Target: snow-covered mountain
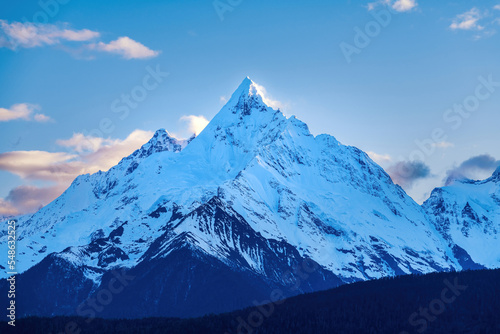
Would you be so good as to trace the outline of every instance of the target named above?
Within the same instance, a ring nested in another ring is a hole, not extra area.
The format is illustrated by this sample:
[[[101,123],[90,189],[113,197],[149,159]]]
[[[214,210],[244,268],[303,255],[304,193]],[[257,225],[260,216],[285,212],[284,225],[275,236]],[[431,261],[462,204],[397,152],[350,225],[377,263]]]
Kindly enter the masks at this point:
[[[125,267],[135,276],[130,288],[119,294],[101,316],[131,316],[164,315],[189,316],[229,310],[250,305],[261,297],[265,299],[277,287],[286,295],[318,290],[349,282],[402,274],[463,269],[464,264],[454,245],[462,245],[462,253],[470,252],[468,245],[450,241],[441,221],[428,218],[432,206],[426,203],[426,211],[412,200],[377,164],[357,148],[343,145],[330,135],[312,136],[305,124],[293,116],[289,118],[268,106],[257,85],[246,78],[221,110],[198,136],[182,141],[175,139],[161,128],[149,142],[107,172],[79,176],[60,197],[34,214],[18,218],[18,271],[23,273],[19,278],[33,294],[25,299],[25,314],[75,314],[78,306],[109,283],[112,272]],[[479,262],[487,266],[498,264],[485,256]],[[65,290],[74,292],[71,297],[59,295]],[[305,275],[299,268],[314,268]],[[473,210],[480,205],[471,200]],[[1,249],[7,249],[3,237]],[[498,215],[487,218],[494,222]]]
[[[423,206],[428,213],[431,221],[453,249],[457,258],[465,266],[495,268],[500,267],[500,168],[498,168],[491,177],[483,181],[463,180],[456,180],[449,186],[435,189]]]

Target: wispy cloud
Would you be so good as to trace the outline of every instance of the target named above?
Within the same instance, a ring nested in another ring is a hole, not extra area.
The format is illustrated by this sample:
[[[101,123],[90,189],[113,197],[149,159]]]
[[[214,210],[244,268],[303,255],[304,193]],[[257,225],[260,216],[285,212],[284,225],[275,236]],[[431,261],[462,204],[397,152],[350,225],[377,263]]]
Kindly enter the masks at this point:
[[[417,4],[416,0],[398,0],[392,4],[392,8],[400,12],[405,12],[411,10],[416,7],[417,7],[418,4]]]
[[[3,217],[15,216],[20,214],[20,212],[15,206],[13,203],[7,200],[0,198],[0,219],[3,219]]]
[[[390,155],[386,154],[385,155],[374,153],[376,152],[369,151],[367,153],[371,159],[380,165],[386,164],[392,161],[392,157]]]
[[[432,176],[431,175],[430,167],[424,163],[420,161],[402,161],[390,166],[387,170],[388,174],[390,175],[394,183],[395,183],[406,189],[410,189],[416,181]]]
[[[432,146],[436,148],[444,149],[451,148],[455,146],[453,143],[444,141],[440,141],[442,142],[436,142],[432,143]]]
[[[379,6],[385,6],[389,7],[398,12],[406,12],[410,11],[418,6],[417,0],[381,0],[373,2],[367,4],[367,9],[370,11],[375,9]]]
[[[366,7],[369,11],[371,11],[375,9],[379,4],[378,2],[371,2],[373,3],[368,3]]]
[[[74,133],[72,137],[64,140],[60,139],[55,142],[61,146],[71,148],[75,151],[79,153],[88,152],[94,152],[98,151],[101,147],[106,146],[110,146],[120,142],[116,139],[87,136],[81,133]]]
[[[475,156],[465,161],[458,166],[447,171],[447,175],[445,181],[445,185],[450,185],[453,181],[457,180],[466,179],[472,179],[478,177],[480,177],[479,173],[491,173],[500,166],[500,161],[496,159],[490,155],[485,154],[481,155]]]
[[[101,42],[88,45],[90,49],[96,50],[104,52],[113,53],[121,55],[124,59],[143,59],[150,58],[158,56],[160,52],[152,50],[140,43],[130,38],[125,36],[126,37],[120,37],[116,40],[106,43]]]
[[[79,156],[63,152],[29,151],[13,151],[0,154],[0,170],[8,171],[19,176],[24,179],[33,180],[60,181],[67,181],[80,173],[84,172],[83,163],[76,161],[72,161]]]
[[[483,30],[484,26],[480,25],[479,22],[484,16],[478,8],[475,7],[470,10],[462,14],[457,15],[453,20],[452,24],[450,25],[450,29],[455,30]]]
[[[53,184],[49,187],[39,188],[28,185],[12,189],[8,196],[0,201],[0,214],[6,215],[10,212],[14,214],[34,212],[41,205],[45,205],[61,194],[78,175],[96,172],[100,170],[106,170],[115,165],[125,156],[129,155],[144,144],[152,137],[153,133],[149,131],[136,130],[124,139],[104,139],[76,133],[69,139],[56,141],[58,145],[68,148],[70,152],[24,151],[13,151],[0,154],[0,170],[6,171],[16,175],[27,181],[48,181]]]
[[[33,116],[34,120],[38,122],[49,122],[53,120],[48,116],[43,114],[42,114],[38,113]]]
[[[108,43],[101,41],[96,41],[102,36],[99,32],[86,29],[76,30],[69,28],[69,24],[63,23],[59,25],[24,22],[14,22],[10,23],[5,20],[0,20],[0,46],[14,50],[21,48],[30,48],[46,46],[56,46],[80,59],[94,59],[93,55],[85,55],[90,51],[97,51],[117,54],[126,59],[145,59],[155,57],[159,55],[160,51],[152,50],[141,43],[134,40],[126,36],[121,37]],[[67,42],[73,42],[71,48]],[[75,47],[76,42],[80,43]]]
[[[15,120],[20,120],[31,121],[33,120],[39,122],[47,122],[52,120],[50,117],[40,113],[35,113],[35,111],[40,110],[40,107],[36,105],[25,103],[22,103],[13,105],[9,108],[0,108],[0,122],[3,122]]]
[[[15,22],[9,23],[4,20],[0,20],[0,36],[2,36],[0,47],[7,47],[12,49],[21,48],[31,48],[46,45],[53,45],[61,43],[64,41],[75,41],[79,42],[93,40],[101,35],[97,32],[86,29],[78,30],[73,30],[66,27],[61,27],[50,24],[40,24]]]
[[[80,159],[85,163],[86,169],[91,172],[95,172],[99,170],[106,170],[115,165],[124,157],[129,155],[152,138],[154,132],[141,130],[135,130],[123,140],[118,139],[107,141],[94,151],[87,154],[86,153],[80,154]]]
[[[448,27],[452,30],[457,31],[469,31],[474,32],[473,40],[477,40],[490,37],[496,34],[496,29],[495,24],[500,22],[500,18],[492,18],[496,12],[489,9],[482,10],[476,7],[475,7],[470,10],[462,14],[457,15],[452,21],[451,25]],[[499,9],[500,5],[498,5],[493,7],[493,9]]]
[[[59,196],[67,188],[60,185],[45,187],[38,187],[30,185],[24,185],[11,189],[5,199],[0,199],[0,216],[13,216],[21,214],[34,212],[46,205]]]
[[[101,170],[106,170],[116,164],[125,156],[130,154],[144,144],[152,137],[153,133],[149,131],[135,130],[125,140],[115,139],[105,139],[89,136],[85,136],[79,133],[74,134],[70,139],[56,141],[57,145],[72,149],[68,152],[26,151],[13,151],[4,153],[0,153],[0,170],[8,171],[19,176],[24,179],[33,180],[41,180],[59,182],[71,181],[77,176],[84,173],[92,173]]]
[[[252,84],[255,88],[257,92],[262,98],[263,102],[270,107],[276,109],[280,109],[284,107],[284,103],[281,102],[272,98],[267,92],[266,88],[264,86],[257,84],[253,81]]]

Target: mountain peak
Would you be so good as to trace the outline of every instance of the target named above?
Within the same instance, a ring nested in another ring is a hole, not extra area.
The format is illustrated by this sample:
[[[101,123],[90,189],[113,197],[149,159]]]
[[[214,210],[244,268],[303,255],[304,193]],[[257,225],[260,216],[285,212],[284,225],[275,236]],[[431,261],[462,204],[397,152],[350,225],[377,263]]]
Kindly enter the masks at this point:
[[[290,280],[281,275],[300,265],[315,266],[318,270],[303,289],[320,290],[329,285],[404,274],[464,269],[462,259],[489,267],[499,267],[500,251],[498,247],[496,219],[500,210],[493,211],[497,198],[489,186],[474,189],[468,185],[435,191],[423,209],[390,181],[389,176],[359,149],[341,144],[328,134],[312,137],[306,124],[294,117],[287,117],[267,104],[264,88],[245,77],[230,100],[193,141],[176,139],[163,129],[159,129],[148,142],[109,171],[79,177],[63,195],[36,213],[19,218],[19,249],[27,250],[16,265],[23,278],[41,277],[36,289],[45,289],[44,298],[35,300],[22,314],[59,315],[78,308],[79,301],[94,298],[96,291],[107,286],[114,268],[129,269],[137,275],[129,294],[108,309],[119,318],[139,313],[120,307],[137,296],[137,287],[144,287],[139,293],[153,297],[135,306],[150,315],[191,316],[185,312],[208,298],[203,291],[229,287],[232,294],[215,294],[214,304],[235,308],[235,297],[241,298],[240,286],[230,285],[238,281],[255,288],[244,297],[250,303],[256,295],[269,295],[268,290],[289,286]],[[79,291],[78,298],[51,298],[70,286]],[[177,298],[172,296],[192,296],[190,304]],[[55,275],[53,280],[45,279],[48,270]],[[455,244],[454,230],[462,231]],[[0,245],[5,250],[8,244],[2,238]],[[190,276],[189,283],[176,278]],[[40,311],[40,305],[55,305]],[[6,271],[0,271],[0,278],[6,278]],[[64,286],[50,283],[67,282]],[[164,310],[154,305],[166,305]],[[440,192],[446,195],[433,198]]]
[[[492,176],[492,179],[495,181],[500,181],[500,165],[494,172]]]
[[[156,130],[153,136],[150,140],[150,141],[154,140],[155,141],[161,140],[161,138],[169,137],[173,137],[168,133],[168,131],[163,128],[159,128],[161,129]]]
[[[241,83],[235,91],[232,96],[233,97],[239,97],[243,94],[249,95],[250,94],[252,90],[252,86],[255,86],[255,84],[248,76],[246,77],[245,77]]]
[[[119,165],[127,164],[129,166],[127,170],[127,174],[129,174],[137,168],[139,161],[155,153],[166,151],[170,151],[175,153],[179,152],[186,147],[188,143],[194,139],[194,136],[187,140],[181,140],[177,139],[171,135],[165,129],[161,128],[156,131],[151,139],[130,155],[124,158],[120,161]]]
[[[226,105],[226,107],[236,113],[235,110],[238,109],[248,112],[251,108],[257,109],[261,109],[272,108],[270,100],[266,96],[266,92],[264,88],[253,81],[247,76],[241,83],[238,87],[234,92]]]
[[[170,150],[176,152],[180,151],[182,148],[182,143],[174,137],[167,132],[164,128],[159,128],[155,133],[151,139],[144,145],[140,149],[144,151],[153,150],[157,152],[165,150]]]

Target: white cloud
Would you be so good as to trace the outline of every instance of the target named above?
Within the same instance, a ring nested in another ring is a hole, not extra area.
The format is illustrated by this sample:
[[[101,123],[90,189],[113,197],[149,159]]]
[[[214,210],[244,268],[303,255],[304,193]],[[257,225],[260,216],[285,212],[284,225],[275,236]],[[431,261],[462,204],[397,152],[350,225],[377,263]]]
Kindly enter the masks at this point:
[[[500,4],[496,5],[493,7],[495,10],[500,10]]]
[[[140,43],[125,36],[117,39],[108,43],[102,41],[90,43],[100,37],[100,33],[87,29],[75,30],[68,28],[68,24],[64,23],[60,25],[24,22],[26,23],[16,22],[9,23],[7,20],[0,20],[0,48],[5,47],[14,50],[21,48],[30,48],[39,47],[47,45],[58,45],[59,48],[74,55],[75,57],[83,59],[94,59],[92,55],[84,55],[91,50],[112,53],[121,55],[124,59],[144,59],[158,56],[160,52],[152,50]],[[89,42],[82,45],[78,48],[68,47],[64,42]]]
[[[391,6],[391,4],[393,0],[377,0],[379,1],[372,2],[367,4],[366,8],[370,11],[374,10],[375,9],[379,6]]]
[[[101,42],[97,43],[90,44],[88,48],[93,49],[100,51],[119,54],[126,59],[142,59],[155,57],[159,55],[159,51],[155,51],[150,49],[142,44],[129,38],[130,37],[120,37],[116,40],[106,43]]]
[[[368,3],[367,5],[367,9],[370,11],[374,10],[377,7],[378,3],[374,3],[376,2],[372,3]]]
[[[392,6],[393,9],[400,12],[405,12],[411,10],[417,6],[416,0],[397,0]]]
[[[265,87],[262,86],[252,81],[252,86],[256,88],[257,94],[259,94],[262,98],[263,102],[270,107],[276,109],[280,109],[284,107],[284,105],[282,102],[272,99],[268,94],[265,88]]]
[[[51,121],[51,118],[43,114],[37,113],[32,119],[32,115],[35,110],[39,110],[40,108],[39,106],[26,103],[22,103],[13,105],[8,109],[6,108],[0,108],[0,122],[3,122],[15,120],[24,120],[29,121],[34,120],[38,122],[46,122]]]
[[[2,108],[0,108],[0,121],[7,121],[19,119],[28,120],[30,119],[31,114],[36,107],[32,105],[26,104],[22,103],[24,104],[16,104],[10,107],[10,109]]]
[[[23,23],[19,22],[15,22],[9,23],[4,20],[0,20],[0,47],[7,47],[15,50],[18,47],[27,48],[40,47],[38,46],[59,44],[63,41],[78,41],[78,42],[91,40],[101,36],[98,32],[86,29],[78,30],[72,30],[67,28],[63,28],[50,24],[36,24],[27,22]]]
[[[42,114],[38,113],[34,115],[34,120],[38,122],[48,122],[53,120],[48,116],[43,114]]]
[[[370,151],[371,152],[367,152],[370,158],[378,164],[384,164],[388,163],[392,161],[392,157],[390,155],[386,154],[384,155],[375,153]]]
[[[222,104],[223,104],[227,103],[228,99],[226,96],[221,96],[220,99],[219,99]]]
[[[79,153],[86,152],[94,152],[100,149],[104,145],[112,145],[120,140],[113,140],[109,138],[107,139],[99,137],[86,136],[81,133],[74,133],[72,137],[68,139],[64,140],[60,139],[55,142],[60,146],[72,148],[74,150]]]
[[[200,115],[199,116],[193,115],[192,115],[181,116],[180,121],[187,122],[188,124],[188,131],[192,134],[198,135],[208,124],[209,122],[204,116]]]
[[[94,152],[86,155],[82,155],[81,159],[86,163],[86,167],[93,172],[100,170],[107,170],[118,163],[122,158],[129,155],[139,148],[144,144],[150,140],[154,133],[150,131],[139,130],[135,130],[123,140],[112,140],[108,143],[106,143]]]
[[[462,14],[457,15],[450,26],[450,29],[455,30],[483,30],[484,26],[480,25],[479,22],[483,17],[481,13],[478,8],[475,7],[468,11]]]
[[[390,7],[394,10],[400,12],[406,12],[411,10],[417,7],[418,5],[417,0],[379,0],[379,1],[368,3],[366,7],[370,11],[374,10],[375,9],[379,6],[386,6]]]

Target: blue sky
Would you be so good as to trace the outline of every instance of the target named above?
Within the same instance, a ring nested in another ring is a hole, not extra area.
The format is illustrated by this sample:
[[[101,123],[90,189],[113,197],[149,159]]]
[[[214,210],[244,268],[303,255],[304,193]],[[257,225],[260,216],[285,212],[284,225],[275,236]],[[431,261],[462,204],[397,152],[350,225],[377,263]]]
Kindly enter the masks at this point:
[[[45,204],[60,193],[77,174],[108,168],[143,143],[159,127],[184,138],[199,129],[214,116],[244,77],[249,76],[262,86],[286,115],[295,115],[308,124],[314,134],[329,133],[345,144],[356,146],[371,154],[415,200],[422,202],[434,187],[444,185],[447,176],[462,175],[473,178],[486,178],[499,163],[500,155],[499,139],[500,73],[500,1],[432,1],[418,0],[300,1],[274,2],[255,0],[187,1],[106,1],[44,0],[0,3],[0,214],[27,212]],[[377,15],[386,19],[378,24]],[[132,95],[128,106],[125,98]]]

